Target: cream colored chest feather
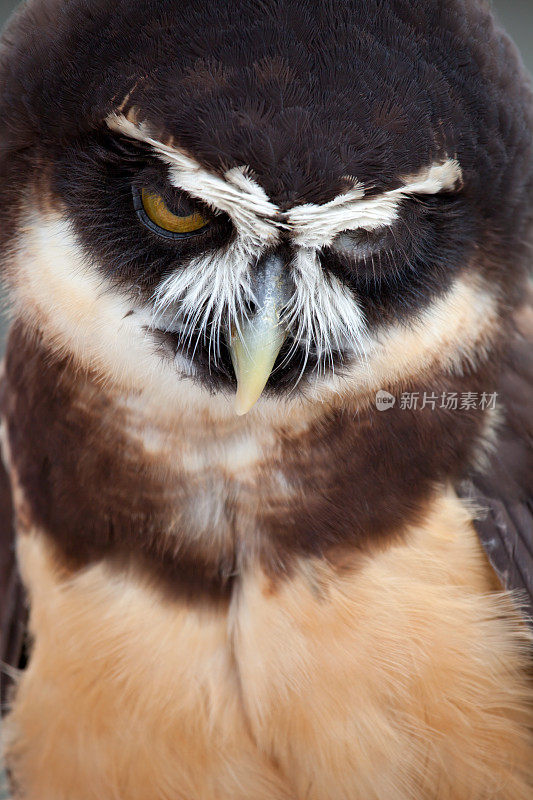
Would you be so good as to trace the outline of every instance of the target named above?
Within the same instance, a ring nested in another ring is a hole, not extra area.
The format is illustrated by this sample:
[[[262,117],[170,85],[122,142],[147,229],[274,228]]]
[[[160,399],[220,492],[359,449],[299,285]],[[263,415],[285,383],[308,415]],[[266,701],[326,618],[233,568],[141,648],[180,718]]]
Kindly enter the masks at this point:
[[[451,494],[438,497],[423,527],[412,530],[403,545],[335,567],[320,561],[302,562],[286,580],[274,583],[259,569],[242,574],[227,605],[195,607],[176,600],[127,575],[96,565],[73,577],[64,575],[37,531],[24,534],[19,543],[20,560],[32,600],[32,629],[37,633],[31,664],[21,683],[10,723],[11,758],[24,768],[31,800],[53,800],[176,798],[204,800],[257,797],[350,800],[430,798],[438,781],[442,798],[467,798],[482,785],[488,796],[505,780],[510,788],[498,797],[526,800],[527,746],[520,713],[509,715],[508,708],[526,689],[518,670],[522,663],[519,631],[502,636],[503,617],[512,613],[503,597],[488,594],[491,579],[466,512]],[[46,765],[47,783],[44,789],[40,771]]]

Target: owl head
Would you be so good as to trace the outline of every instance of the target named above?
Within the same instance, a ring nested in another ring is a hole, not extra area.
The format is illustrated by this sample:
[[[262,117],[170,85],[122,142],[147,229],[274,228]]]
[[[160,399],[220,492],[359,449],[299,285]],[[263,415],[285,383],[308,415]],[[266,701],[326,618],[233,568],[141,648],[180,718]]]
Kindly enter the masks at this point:
[[[497,27],[485,3],[472,0],[342,0],[246,0],[206,2],[165,0],[34,0],[23,7],[4,33],[1,55],[0,211],[2,260],[14,317],[103,381],[154,394],[171,404],[197,403],[223,414],[274,411],[345,395],[366,398],[428,369],[459,371],[495,359],[523,284],[532,181],[530,93],[514,48]]]

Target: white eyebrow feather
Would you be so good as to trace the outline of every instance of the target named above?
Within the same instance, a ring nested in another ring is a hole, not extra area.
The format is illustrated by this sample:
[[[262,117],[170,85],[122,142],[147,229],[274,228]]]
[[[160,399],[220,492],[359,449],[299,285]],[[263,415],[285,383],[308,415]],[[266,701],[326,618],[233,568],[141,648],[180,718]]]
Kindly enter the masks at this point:
[[[449,158],[441,162],[437,162],[422,169],[418,174],[410,176],[404,179],[404,185],[388,193],[389,194],[436,194],[442,191],[450,190],[462,183],[462,171],[459,162],[455,159]]]
[[[153,137],[147,124],[134,122],[120,114],[111,114],[106,121],[111,129],[150,145],[171,168],[170,179],[175,186],[230,216],[239,234],[257,246],[274,244],[278,237],[280,229],[290,229],[295,243],[301,246],[318,248],[328,245],[342,231],[360,228],[369,230],[390,225],[397,219],[399,206],[403,198],[415,194],[436,194],[447,189],[451,189],[463,179],[459,162],[450,158],[425,167],[419,173],[405,177],[401,186],[373,197],[365,197],[365,187],[355,179],[353,187],[324,204],[305,203],[283,212],[268,197],[265,191],[246,171],[246,166],[233,167],[221,177],[204,168],[194,159],[178,148],[163,143]]]
[[[441,163],[434,164],[422,170],[419,174],[405,179],[402,186],[373,197],[365,198],[363,186],[357,186],[327,203],[319,205],[310,203],[294,207],[287,212],[286,218],[290,228],[294,230],[294,241],[301,246],[319,248],[330,244],[339,233],[346,230],[364,229],[370,230],[391,225],[398,218],[398,209],[403,198],[415,194],[436,194],[441,191],[453,188],[461,179],[461,170],[457,161],[449,159]]]
[[[227,213],[232,220],[239,234],[257,245],[274,243],[277,236],[277,228],[284,224],[280,221],[272,220],[280,214],[278,207],[270,201],[263,188],[247,174],[245,167],[235,167],[229,170],[221,177],[208,171],[181,150],[163,143],[151,136],[148,126],[144,123],[133,123],[124,116],[113,114],[107,118],[107,124],[111,129],[150,145],[171,168],[170,177],[172,184],[206,203],[215,209]]]
[[[343,231],[360,228],[371,230],[392,224],[397,218],[400,199],[386,195],[365,199],[362,191],[357,189],[348,192],[344,203],[337,202],[341,197],[323,205],[307,204],[294,207],[287,214],[287,221],[293,233],[293,240],[298,246],[319,248],[329,245],[337,235]]]

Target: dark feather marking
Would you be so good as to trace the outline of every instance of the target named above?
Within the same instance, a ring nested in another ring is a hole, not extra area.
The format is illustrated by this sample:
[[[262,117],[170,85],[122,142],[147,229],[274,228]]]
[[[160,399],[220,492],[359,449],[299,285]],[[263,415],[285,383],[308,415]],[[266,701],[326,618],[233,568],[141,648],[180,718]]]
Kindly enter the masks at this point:
[[[293,434],[281,424],[275,433],[278,441],[264,460],[255,465],[245,480],[204,469],[197,474],[181,472],[178,449],[173,473],[163,470],[157,455],[148,454],[129,431],[122,411],[91,376],[83,376],[69,363],[26,338],[17,324],[11,332],[7,357],[5,414],[14,468],[25,496],[26,514],[51,537],[69,563],[76,568],[103,559],[146,567],[159,581],[181,595],[197,600],[228,598],[238,573],[257,557],[273,578],[289,575],[296,557],[317,556],[344,563],[347,553],[357,553],[401,537],[407,525],[422,519],[437,484],[459,477],[472,456],[485,419],[482,412],[431,410],[406,411],[396,407],[386,412],[345,410],[327,412],[304,434]],[[405,385],[404,391],[490,391],[493,382],[490,370],[458,377],[430,378],[431,385]],[[199,503],[207,490],[222,511],[204,535],[186,509]],[[282,473],[288,492],[281,491],[276,476]],[[216,427],[204,434],[216,437]]]

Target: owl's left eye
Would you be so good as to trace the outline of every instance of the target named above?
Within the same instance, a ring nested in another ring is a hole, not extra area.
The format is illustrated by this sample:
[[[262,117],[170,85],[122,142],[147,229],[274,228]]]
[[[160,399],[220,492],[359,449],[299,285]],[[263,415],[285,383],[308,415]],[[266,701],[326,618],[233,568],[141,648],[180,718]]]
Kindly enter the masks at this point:
[[[147,227],[161,236],[168,238],[184,238],[196,235],[204,231],[211,221],[206,213],[202,212],[189,201],[185,200],[177,203],[175,207],[171,209],[161,194],[153,190],[145,188],[139,189],[132,186],[134,206],[140,221]]]

